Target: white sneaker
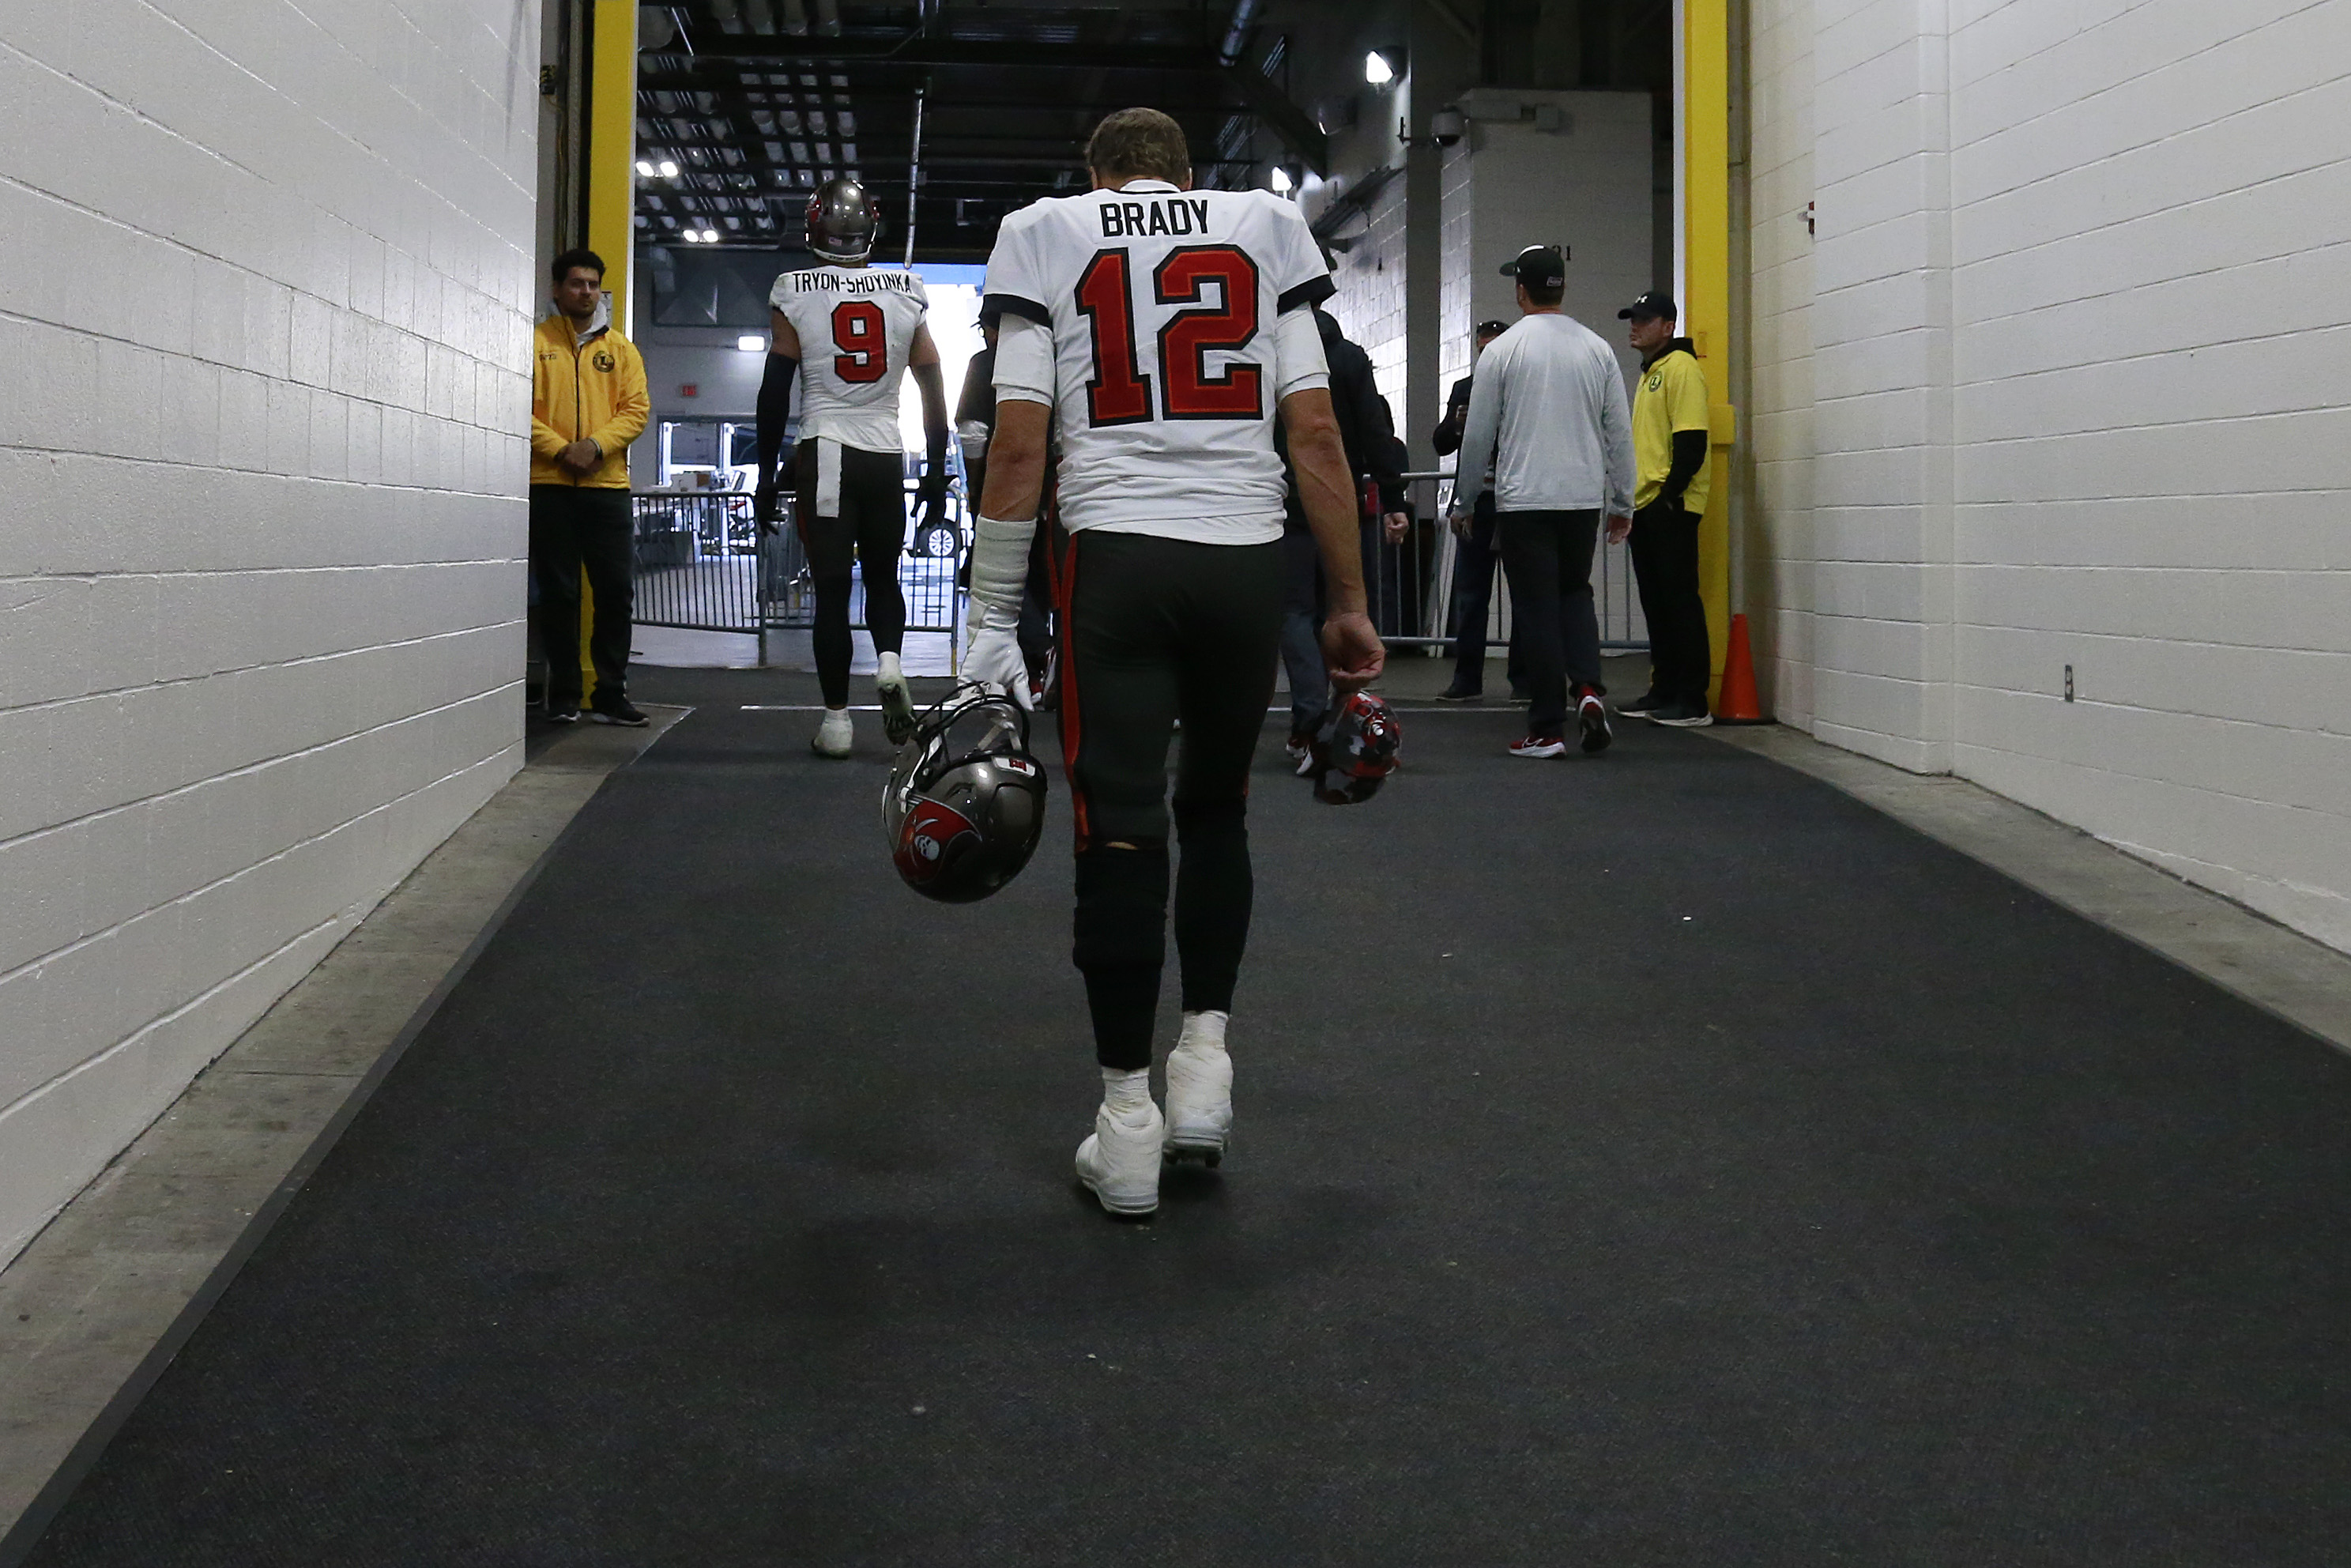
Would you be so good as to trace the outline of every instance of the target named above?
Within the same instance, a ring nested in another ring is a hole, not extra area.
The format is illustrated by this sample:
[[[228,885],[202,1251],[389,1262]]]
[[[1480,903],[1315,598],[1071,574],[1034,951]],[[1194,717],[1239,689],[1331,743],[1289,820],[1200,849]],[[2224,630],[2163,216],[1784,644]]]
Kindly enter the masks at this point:
[[[1105,1210],[1114,1215],[1137,1216],[1154,1213],[1158,1206],[1158,1186],[1166,1124],[1157,1106],[1146,1100],[1140,1113],[1114,1113],[1106,1103],[1098,1109],[1094,1132],[1080,1145],[1075,1161],[1076,1177],[1094,1193]]]
[[[902,745],[914,732],[915,716],[912,698],[898,653],[879,653],[876,685],[886,737],[893,745]]]
[[[1196,1157],[1212,1167],[1220,1164],[1228,1144],[1232,1119],[1231,1090],[1232,1066],[1224,1042],[1228,1015],[1220,1011],[1185,1013],[1179,1041],[1166,1060],[1166,1158],[1172,1161]]]
[[[851,755],[853,731],[851,716],[847,711],[828,709],[811,742],[811,748],[820,755],[835,758],[844,758]]]

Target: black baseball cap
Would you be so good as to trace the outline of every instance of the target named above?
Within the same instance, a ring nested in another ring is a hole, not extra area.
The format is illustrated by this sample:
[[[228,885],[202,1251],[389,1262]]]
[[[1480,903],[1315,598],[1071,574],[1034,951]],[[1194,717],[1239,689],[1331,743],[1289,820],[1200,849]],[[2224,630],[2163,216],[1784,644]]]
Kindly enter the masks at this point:
[[[1508,329],[1509,324],[1499,319],[1486,319],[1476,324],[1474,335],[1479,338],[1487,338],[1499,335]]]
[[[1618,311],[1618,319],[1630,320],[1650,319],[1677,319],[1678,314],[1674,299],[1661,291],[1652,290],[1642,293],[1628,308]]]
[[[1528,247],[1499,269],[1501,275],[1515,277],[1520,283],[1538,286],[1564,284],[1565,262],[1562,250],[1554,247],[1537,246]]]

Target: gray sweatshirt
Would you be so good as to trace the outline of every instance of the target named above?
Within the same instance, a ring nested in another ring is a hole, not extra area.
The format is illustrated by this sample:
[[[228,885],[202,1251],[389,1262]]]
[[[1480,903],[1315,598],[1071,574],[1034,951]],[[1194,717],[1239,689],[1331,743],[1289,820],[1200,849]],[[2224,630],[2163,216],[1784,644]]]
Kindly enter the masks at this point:
[[[1582,324],[1560,313],[1527,316],[1491,342],[1479,361],[1456,472],[1476,474],[1492,458],[1497,510],[1599,510],[1610,517],[1631,515],[1635,473],[1629,409],[1623,371],[1610,345]]]

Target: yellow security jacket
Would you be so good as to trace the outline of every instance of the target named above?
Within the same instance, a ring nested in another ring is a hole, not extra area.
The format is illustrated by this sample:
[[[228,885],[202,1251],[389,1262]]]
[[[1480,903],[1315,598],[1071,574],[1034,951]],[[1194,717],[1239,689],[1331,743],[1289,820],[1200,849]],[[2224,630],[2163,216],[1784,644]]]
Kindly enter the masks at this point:
[[[531,484],[627,489],[629,485],[627,445],[644,429],[650,415],[650,402],[643,358],[632,344],[608,327],[596,327],[580,341],[569,319],[555,311],[538,323],[534,337]],[[555,461],[569,444],[578,439],[593,440],[604,454],[601,465],[581,478]]]

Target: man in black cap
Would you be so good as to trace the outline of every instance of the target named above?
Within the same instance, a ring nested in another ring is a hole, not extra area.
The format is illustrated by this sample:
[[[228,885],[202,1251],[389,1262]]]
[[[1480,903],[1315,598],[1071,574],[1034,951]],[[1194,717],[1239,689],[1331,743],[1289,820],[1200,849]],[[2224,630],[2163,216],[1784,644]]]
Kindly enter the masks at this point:
[[[1629,324],[1628,341],[1642,357],[1642,373],[1632,409],[1637,477],[1630,550],[1650,641],[1653,670],[1651,690],[1618,711],[1681,728],[1709,725],[1710,647],[1698,576],[1698,532],[1710,490],[1710,417],[1705,377],[1690,340],[1677,335],[1677,309],[1671,298],[1652,289],[1618,313]]]
[[[1564,257],[1556,248],[1531,246],[1500,270],[1515,278],[1521,320],[1489,343],[1475,380],[1457,470],[1475,476],[1492,464],[1499,541],[1531,694],[1530,733],[1509,748],[1516,757],[1552,758],[1564,754],[1567,722],[1573,713],[1583,751],[1598,753],[1613,740],[1603,695],[1598,630],[1590,579],[1601,517],[1607,517],[1612,540],[1629,530],[1634,472],[1629,412],[1624,379],[1614,350],[1597,334],[1563,314]],[[1453,510],[1457,519],[1470,511],[1457,489]]]
[[[1456,673],[1438,701],[1472,701],[1481,696],[1487,645],[1484,637],[1498,557],[1494,548],[1495,507],[1490,471],[1481,476],[1455,475],[1457,494],[1465,484],[1474,486],[1475,501],[1468,523],[1454,525],[1458,541],[1454,566],[1450,628],[1455,637]],[[1449,392],[1446,413],[1431,436],[1435,452],[1441,456],[1455,454],[1460,446],[1474,384],[1474,365],[1490,341],[1507,329],[1507,322],[1493,319],[1477,323],[1474,335],[1472,375],[1458,379]],[[1514,638],[1507,668],[1514,700],[1524,700],[1522,667]]]

